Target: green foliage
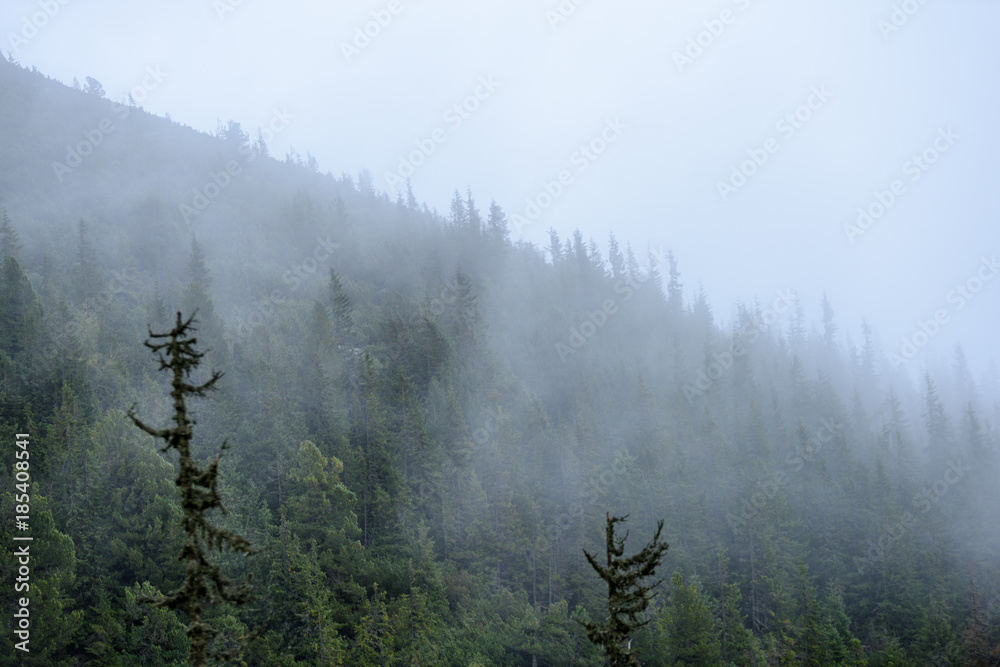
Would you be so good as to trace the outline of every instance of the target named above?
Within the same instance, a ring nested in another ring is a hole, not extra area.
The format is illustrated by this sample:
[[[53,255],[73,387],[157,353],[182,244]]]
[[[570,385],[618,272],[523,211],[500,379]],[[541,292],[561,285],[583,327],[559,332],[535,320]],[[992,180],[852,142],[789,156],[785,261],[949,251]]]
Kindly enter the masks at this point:
[[[17,260],[11,254],[2,258],[0,266],[0,352],[15,361],[24,357],[43,340],[43,311],[40,301],[31,284]]]
[[[114,411],[92,426],[87,436],[80,437],[85,455],[66,478],[77,482],[72,488],[75,499],[69,529],[79,542],[83,558],[82,570],[91,581],[114,581],[121,589],[141,580],[161,589],[184,574],[176,557],[182,547],[184,536],[181,527],[182,511],[176,498],[173,466],[157,452],[152,439],[136,432],[125,412]]]
[[[15,541],[8,538],[0,544],[0,575],[7,584],[0,592],[0,602],[8,612],[4,614],[3,630],[7,637],[14,638],[15,623],[14,611],[20,608],[19,600],[28,599],[30,641],[27,654],[14,648],[14,640],[8,643],[4,653],[6,664],[59,665],[74,665],[72,648],[84,623],[84,611],[75,608],[73,593],[78,563],[75,547],[71,538],[56,528],[51,501],[43,495],[38,483],[30,484],[30,533],[31,541]],[[14,507],[20,503],[11,492],[4,492],[0,497],[0,510],[12,521],[16,513]],[[26,576],[18,570],[23,565],[27,565],[29,572]],[[30,587],[26,590],[15,590],[15,586],[26,585]]]
[[[191,455],[192,421],[188,415],[185,397],[203,397],[222,376],[216,371],[205,383],[193,385],[188,382],[191,373],[196,370],[204,354],[195,350],[196,339],[188,335],[194,331],[193,316],[185,320],[178,311],[175,327],[168,333],[149,335],[154,340],[169,339],[162,343],[147,342],[146,346],[158,354],[161,370],[170,370],[174,413],[174,428],[156,429],[145,424],[130,411],[129,416],[135,425],[148,434],[166,441],[165,451],[175,450],[179,457],[179,471],[176,481],[181,496],[182,524],[186,537],[181,552],[181,560],[186,561],[186,578],[181,586],[155,601],[158,606],[183,610],[190,619],[187,632],[190,643],[190,660],[195,665],[205,665],[210,657],[233,659],[239,655],[241,648],[223,652],[213,650],[212,643],[220,632],[203,620],[204,602],[243,604],[250,599],[250,583],[235,584],[221,573],[219,566],[208,561],[206,552],[226,548],[248,555],[253,553],[250,543],[244,538],[231,531],[212,525],[207,515],[213,508],[224,512],[218,490],[218,468],[221,454],[206,468],[201,468]]]
[[[209,524],[252,541],[259,555],[208,548],[222,533],[202,534],[207,575],[254,576],[256,598],[237,610],[205,601],[201,620],[218,633],[208,649],[235,652],[261,627],[241,658],[247,665],[599,665],[603,656],[585,629],[599,627],[643,664],[836,665],[992,664],[1000,653],[1000,580],[995,533],[1000,514],[989,498],[1000,472],[998,376],[959,355],[916,384],[885,361],[872,328],[863,323],[857,349],[829,299],[812,305],[819,324],[810,329],[807,307],[792,296],[787,324],[757,304],[737,304],[732,328],[719,326],[704,288],[686,298],[676,257],[634,251],[618,234],[603,248],[573,229],[550,230],[547,250],[509,239],[505,212],[495,203],[481,214],[471,192],[456,195],[445,217],[418,203],[411,189],[395,204],[374,189],[371,174],[324,176],[294,157],[280,164],[233,121],[210,137],[135,108],[63,183],[52,177],[53,154],[116,112],[111,102],[0,60],[0,195],[0,433],[32,433],[31,472],[40,492],[36,528],[52,521],[32,592],[39,604],[39,664],[169,664],[185,661],[185,611],[141,604],[185,579],[186,515],[201,504]],[[186,395],[191,459],[210,461],[195,474],[130,424],[124,409],[132,403],[156,420],[169,419],[176,408],[142,358],[144,325],[169,330],[176,309],[199,312],[199,350],[228,373],[211,402]],[[604,513],[630,516],[634,530],[654,532],[659,516],[669,515],[670,570],[686,573],[667,599],[631,617],[617,609],[619,637],[611,637],[606,584],[579,553],[605,549]],[[208,208],[188,211],[191,188],[232,159],[242,170]],[[205,481],[183,507],[174,480],[179,473]],[[212,465],[214,442],[240,443]],[[0,493],[14,488],[7,464],[0,467]]]
[[[7,256],[16,257],[21,248],[20,237],[9,218],[5,208],[0,211],[0,259],[7,257]]]
[[[664,522],[659,521],[653,540],[632,556],[624,557],[625,545],[628,534],[621,538],[615,536],[615,524],[626,522],[628,517],[611,517],[609,512],[606,518],[606,564],[602,565],[594,556],[584,550],[586,559],[608,587],[608,621],[604,623],[589,622],[585,624],[588,638],[596,645],[602,648],[612,667],[622,667],[640,664],[631,647],[630,634],[649,621],[641,620],[652,598],[651,592],[660,582],[646,582],[654,574],[668,548],[667,543],[659,541]]]
[[[394,641],[392,629],[389,620],[385,602],[385,592],[379,590],[377,583],[368,604],[368,611],[360,620],[358,633],[352,657],[352,662],[360,667],[376,667],[392,664],[394,657],[393,645]]]
[[[666,664],[671,667],[683,665],[703,666],[718,665],[721,656],[720,629],[718,622],[714,619],[708,601],[702,596],[695,584],[685,584],[680,573],[675,572],[671,578],[672,588],[669,604],[660,615],[658,623],[666,650]]]

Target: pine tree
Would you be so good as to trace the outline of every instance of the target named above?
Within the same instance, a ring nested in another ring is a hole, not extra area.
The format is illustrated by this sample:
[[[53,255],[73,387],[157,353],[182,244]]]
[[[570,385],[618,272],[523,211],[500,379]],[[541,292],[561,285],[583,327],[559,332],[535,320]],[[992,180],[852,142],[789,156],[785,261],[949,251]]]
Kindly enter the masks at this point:
[[[469,231],[476,236],[480,235],[482,231],[482,220],[479,212],[476,207],[471,194],[471,188],[467,189],[466,212]]]
[[[165,342],[145,342],[146,346],[158,355],[161,370],[170,370],[174,411],[172,428],[152,428],[137,418],[133,406],[127,415],[136,426],[148,434],[167,441],[163,451],[176,450],[179,456],[179,471],[176,483],[181,495],[181,505],[184,513],[182,524],[187,537],[179,557],[187,563],[185,583],[161,598],[149,601],[169,609],[184,609],[190,620],[187,632],[190,643],[190,660],[194,666],[207,665],[210,658],[235,659],[241,651],[218,653],[210,645],[220,633],[203,619],[206,601],[215,604],[230,603],[239,605],[251,600],[250,580],[237,584],[221,573],[219,566],[208,560],[208,552],[228,548],[248,556],[254,552],[249,541],[231,531],[219,528],[210,522],[208,514],[213,508],[225,513],[218,490],[218,469],[222,453],[206,468],[202,468],[191,455],[192,426],[196,423],[188,415],[185,397],[204,397],[223,375],[215,371],[205,383],[194,385],[186,381],[205,355],[196,351],[197,339],[190,336],[195,330],[193,316],[185,320],[178,311],[175,327],[169,332],[160,334],[148,333],[154,341],[169,339]]]
[[[611,270],[612,278],[616,282],[624,277],[625,269],[625,258],[621,251],[619,244],[613,232],[611,232],[609,238],[609,261]]]
[[[38,345],[44,332],[43,309],[39,298],[17,260],[12,255],[1,259],[0,270],[0,351],[15,359]]]
[[[498,244],[506,244],[509,240],[510,234],[505,213],[502,209],[495,201],[491,201],[487,223],[487,229],[491,239]]]
[[[153,324],[156,328],[161,329],[167,325],[168,319],[167,305],[162,293],[157,282],[154,288],[153,294],[149,299],[147,303],[147,317]]]
[[[625,256],[626,258],[626,270],[629,281],[641,283],[646,279],[646,276],[642,273],[639,262],[629,243],[627,243]]]
[[[802,664],[809,667],[822,667],[831,663],[823,625],[824,620],[820,607],[816,591],[809,579],[804,564],[800,563],[798,571],[801,620],[797,646]]]
[[[860,356],[860,380],[859,385],[864,390],[870,391],[877,387],[878,371],[876,360],[877,356],[874,331],[867,319],[862,318],[861,328],[863,340]]]
[[[590,265],[596,274],[603,274],[605,271],[605,265],[598,246],[594,239],[590,238],[587,247],[587,254]]]
[[[385,601],[385,592],[379,589],[377,582],[374,587],[374,592],[369,602],[369,613],[362,618],[355,650],[356,664],[365,667],[374,667],[392,664],[393,654],[393,636]]]
[[[924,377],[926,392],[926,410],[925,414],[928,438],[928,443],[932,460],[943,460],[950,452],[950,430],[948,417],[943,404],[938,394],[935,384],[928,373]]]
[[[577,229],[573,231],[572,251],[567,247],[567,256],[571,252],[577,263],[581,275],[585,275],[590,266],[590,262],[588,257],[586,244],[585,244],[581,230]]]
[[[961,345],[956,345],[954,351],[954,369],[955,391],[960,404],[978,400],[975,382],[972,376],[964,349]]]
[[[193,234],[191,240],[191,254],[189,262],[189,269],[191,281],[207,291],[211,284],[211,278],[206,263],[205,255],[201,246]]]
[[[836,335],[839,328],[835,322],[833,308],[824,290],[821,303],[824,342],[827,347],[831,349],[835,348],[836,342]]]
[[[336,562],[360,535],[354,510],[357,498],[338,478],[345,466],[337,457],[325,457],[311,441],[305,441],[300,444],[294,467],[288,472],[289,498],[285,504],[288,527],[305,543],[312,542],[325,556],[320,562],[321,566]]]
[[[357,182],[357,188],[359,193],[369,199],[374,200],[376,197],[376,191],[374,187],[372,175],[368,169],[364,169],[359,172]]]
[[[652,248],[648,248],[647,254],[648,270],[648,277],[651,284],[655,286],[656,294],[658,297],[662,295],[664,286],[657,258],[654,256]]]
[[[89,228],[86,222],[82,218],[78,224],[78,249],[77,286],[81,299],[86,300],[96,296],[98,290],[99,276],[95,251],[89,237]]]
[[[457,228],[464,228],[468,221],[468,215],[466,209],[465,203],[462,199],[460,194],[456,188],[450,207],[450,223]]]
[[[668,304],[672,313],[678,317],[683,311],[683,286],[680,281],[680,274],[677,267],[677,263],[672,251],[668,251],[667,255],[668,265],[668,277],[667,292]]]
[[[408,176],[406,184],[407,185],[406,192],[406,204],[407,208],[414,211],[418,210],[419,206],[413,190],[411,179]]]
[[[550,228],[549,231],[550,242],[548,248],[553,264],[556,264],[563,259],[564,253],[563,246],[559,237],[558,233],[554,228]]]
[[[685,584],[680,573],[676,571],[672,577],[673,590],[670,601],[661,621],[665,637],[668,660],[668,665],[675,666],[688,665],[709,667],[719,664],[721,649],[719,634],[719,625],[713,617],[709,605],[696,586],[692,584]]]
[[[587,635],[591,642],[603,649],[611,667],[636,667],[640,664],[631,647],[632,641],[630,635],[649,621],[641,620],[653,597],[652,591],[662,580],[646,584],[646,579],[653,576],[668,548],[667,543],[659,541],[664,521],[659,521],[652,541],[631,557],[624,558],[625,544],[629,533],[619,539],[615,534],[615,524],[627,522],[628,516],[612,517],[607,513],[606,534],[606,566],[600,564],[596,558],[584,549],[584,555],[591,566],[607,584],[609,617],[606,623],[586,622]]]
[[[300,375],[299,389],[300,395],[300,403],[305,413],[306,423],[311,433],[319,435],[327,432],[332,425],[333,387],[331,377],[329,360],[334,349],[334,327],[328,310],[324,304],[318,301],[314,303],[312,318],[305,338],[299,371]]]
[[[727,583],[728,573],[728,560],[720,550],[718,557],[718,570],[721,592],[718,607],[720,655],[723,664],[750,664],[754,650],[754,639],[752,633],[745,627],[745,617],[742,611],[740,588],[738,583]]]
[[[262,157],[270,157],[269,148],[268,150],[267,143],[262,133],[262,129],[258,126],[258,134],[256,143],[256,147],[258,154]]]
[[[21,247],[18,233],[12,224],[5,208],[0,215],[0,260],[8,256],[16,257]]]
[[[332,314],[337,343],[342,345],[349,340],[354,326],[352,305],[344,290],[339,277],[335,270],[330,268],[330,294],[333,308]]]
[[[789,326],[788,339],[793,351],[799,353],[806,337],[805,326],[805,315],[799,296],[796,292],[793,296],[793,302],[791,320]]]

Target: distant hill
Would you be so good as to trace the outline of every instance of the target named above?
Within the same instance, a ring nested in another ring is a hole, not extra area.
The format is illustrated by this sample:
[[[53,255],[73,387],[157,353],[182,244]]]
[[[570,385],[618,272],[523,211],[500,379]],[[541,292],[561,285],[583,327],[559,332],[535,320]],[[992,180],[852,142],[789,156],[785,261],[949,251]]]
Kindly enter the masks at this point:
[[[681,261],[664,248],[639,248],[552,231],[548,248],[512,241],[504,212],[477,193],[457,193],[447,214],[429,210],[411,194],[392,200],[373,188],[370,175],[323,175],[309,158],[269,156],[257,130],[230,122],[210,136],[0,60],[0,202],[8,221],[0,240],[0,440],[30,431],[33,508],[39,539],[35,648],[44,664],[182,664],[187,653],[182,616],[137,601],[178,586],[180,538],[173,463],[124,417],[132,404],[148,424],[169,417],[168,388],[143,340],[171,326],[177,310],[199,313],[198,339],[210,365],[225,372],[219,391],[197,402],[196,448],[203,459],[228,440],[222,471],[226,526],[247,536],[261,551],[250,559],[222,556],[224,570],[253,575],[258,600],[241,609],[214,609],[209,621],[233,636],[264,628],[244,654],[248,664],[601,665],[578,620],[607,615],[605,589],[580,552],[602,552],[605,514],[630,514],[631,546],[644,544],[662,518],[669,549],[660,573],[667,581],[634,645],[644,664],[821,665],[996,664],[1000,639],[1000,510],[993,496],[1000,471],[1000,376],[969,368],[959,348],[950,372],[918,379],[889,364],[873,330],[854,342],[840,332],[832,303],[819,324],[807,323],[795,293],[768,294],[760,303],[732,305],[736,326],[720,328],[707,295],[684,284]],[[5,610],[16,605],[9,585],[0,596]],[[271,132],[292,120],[276,109]],[[13,559],[6,553],[0,568],[13,578]],[[1,488],[15,488],[9,465]]]

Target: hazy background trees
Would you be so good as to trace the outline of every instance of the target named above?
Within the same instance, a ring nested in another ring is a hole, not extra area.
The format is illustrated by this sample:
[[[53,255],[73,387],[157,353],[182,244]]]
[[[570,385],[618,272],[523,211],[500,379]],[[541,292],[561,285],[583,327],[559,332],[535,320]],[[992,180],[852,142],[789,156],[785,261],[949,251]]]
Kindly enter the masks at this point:
[[[634,535],[647,535],[665,517],[664,583],[635,642],[646,665],[725,660],[729,664],[995,664],[1000,635],[1000,510],[991,495],[996,483],[1000,380],[998,369],[971,367],[959,348],[949,362],[892,367],[871,326],[837,320],[837,303],[801,304],[791,294],[785,314],[773,319],[771,294],[754,303],[718,304],[683,276],[683,258],[610,235],[606,244],[567,230],[551,230],[547,249],[511,242],[503,211],[484,193],[456,193],[447,216],[429,210],[412,196],[391,201],[365,175],[333,177],[298,159],[275,160],[249,138],[257,132],[228,123],[211,137],[135,109],[60,182],[52,170],[72,142],[116,112],[113,103],[0,61],[3,222],[0,243],[0,433],[32,432],[39,501],[51,517],[50,553],[39,572],[50,664],[171,663],[184,653],[183,617],[136,602],[180,583],[174,462],[124,418],[128,405],[158,424],[170,415],[166,384],[152,371],[142,344],[148,328],[169,326],[172,312],[197,308],[208,365],[226,371],[212,400],[191,406],[198,425],[191,450],[204,461],[222,439],[233,445],[221,465],[222,527],[249,537],[259,555],[222,560],[235,579],[253,572],[258,596],[242,610],[211,612],[207,620],[236,637],[265,626],[245,655],[250,664],[601,664],[579,621],[597,620],[604,594],[580,550],[601,551],[605,513],[628,514]],[[241,167],[225,187],[207,188],[232,159]]]

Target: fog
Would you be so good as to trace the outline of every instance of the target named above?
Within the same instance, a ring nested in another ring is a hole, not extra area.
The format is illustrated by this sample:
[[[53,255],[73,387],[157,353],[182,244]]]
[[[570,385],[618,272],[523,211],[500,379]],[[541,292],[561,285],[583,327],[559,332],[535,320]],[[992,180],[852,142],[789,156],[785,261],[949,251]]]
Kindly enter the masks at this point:
[[[637,552],[664,520],[660,593],[621,644],[645,665],[1000,665],[1000,369],[997,364],[1000,286],[998,79],[1000,6],[983,1],[612,3],[595,0],[481,3],[182,0],[168,4],[7,0],[0,12],[0,440],[30,431],[39,543],[60,545],[39,559],[40,604],[31,645],[51,647],[38,664],[183,664],[191,610],[169,608],[148,617],[141,599],[169,592],[183,578],[176,457],[129,418],[166,425],[177,403],[145,340],[195,312],[204,365],[223,373],[214,392],[192,396],[195,457],[208,462],[225,440],[218,525],[246,537],[256,556],[214,555],[233,576],[253,575],[257,598],[240,609],[211,601],[210,622],[238,645],[250,665],[605,665],[586,624],[608,617],[608,592],[580,552],[605,554],[604,521],[630,515],[629,553]],[[9,469],[0,476],[0,494],[18,479]]]
[[[149,65],[168,74],[141,106],[203,131],[214,131],[218,120],[236,119],[253,135],[278,107],[294,114],[294,121],[273,140],[271,153],[282,157],[290,148],[313,155],[324,173],[372,171],[375,187],[396,196],[386,177],[439,128],[445,137],[411,174],[417,198],[445,213],[453,190],[470,188],[481,199],[494,199],[511,215],[523,211],[563,169],[573,172],[573,183],[515,235],[544,247],[550,226],[567,235],[577,227],[603,245],[610,229],[636,246],[670,247],[682,263],[690,293],[700,281],[715,304],[770,298],[779,288],[796,288],[813,319],[825,289],[847,333],[859,338],[861,317],[868,317],[891,352],[941,308],[950,320],[914,360],[917,365],[948,359],[957,341],[979,365],[994,359],[999,293],[991,282],[961,313],[947,296],[1000,247],[994,184],[998,149],[996,67],[1000,51],[992,28],[1000,10],[990,2],[926,3],[902,22],[889,1],[802,5],[745,0],[713,3],[533,3],[408,3],[400,0],[395,14],[383,2],[330,6],[323,2],[185,1],[158,8],[136,3],[65,3],[27,43],[9,43],[40,10],[38,2],[11,0],[0,9],[6,45],[21,61],[65,82],[94,75],[114,100],[140,84]],[[770,137],[778,150],[724,202],[717,186]],[[627,128],[582,174],[570,159],[614,117]],[[906,190],[870,228],[855,236],[844,230],[898,178]],[[948,152],[918,176],[903,171],[907,161],[931,147],[942,127],[959,136]],[[794,134],[775,126],[805,103],[817,85],[830,93]],[[447,112],[477,93],[485,93],[465,118]],[[367,46],[357,30],[382,17]],[[495,91],[480,87],[481,76],[496,82]],[[713,24],[727,10],[732,23]]]

